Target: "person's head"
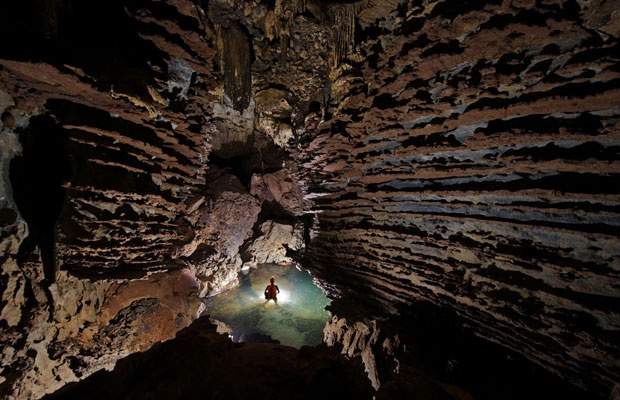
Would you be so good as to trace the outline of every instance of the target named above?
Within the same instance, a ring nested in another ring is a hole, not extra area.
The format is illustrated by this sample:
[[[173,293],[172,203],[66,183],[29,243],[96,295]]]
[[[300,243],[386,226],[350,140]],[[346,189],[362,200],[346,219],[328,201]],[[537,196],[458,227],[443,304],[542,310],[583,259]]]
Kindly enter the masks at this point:
[[[272,285],[275,281],[275,278],[272,276],[270,279],[270,283],[272,283]]]

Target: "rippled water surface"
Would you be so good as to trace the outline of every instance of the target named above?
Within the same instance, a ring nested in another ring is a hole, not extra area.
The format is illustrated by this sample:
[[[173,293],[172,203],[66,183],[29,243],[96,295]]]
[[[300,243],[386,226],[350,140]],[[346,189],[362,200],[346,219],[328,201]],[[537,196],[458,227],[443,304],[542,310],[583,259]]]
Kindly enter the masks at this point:
[[[282,344],[299,348],[304,345],[316,345],[322,342],[325,323],[331,314],[324,309],[330,302],[320,289],[314,284],[312,275],[293,266],[285,266],[266,264],[240,273],[240,283],[239,287],[225,293],[207,299],[207,308],[204,314],[209,314],[211,318],[226,323],[232,330],[232,334],[234,342],[247,342],[262,341],[268,336]],[[280,290],[277,302],[265,300],[263,293],[273,275]]]

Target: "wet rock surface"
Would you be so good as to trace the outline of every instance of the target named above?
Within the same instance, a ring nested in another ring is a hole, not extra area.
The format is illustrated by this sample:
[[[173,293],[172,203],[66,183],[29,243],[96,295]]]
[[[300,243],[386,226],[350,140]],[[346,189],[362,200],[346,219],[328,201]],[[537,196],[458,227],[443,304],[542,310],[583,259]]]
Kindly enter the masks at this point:
[[[329,338],[362,359],[374,387],[394,387],[417,363],[398,352],[418,341],[408,320],[441,322],[444,312],[408,313],[422,303],[450,312],[453,330],[488,343],[524,358],[521,373],[534,365],[595,398],[617,397],[620,353],[618,188],[620,76],[618,65],[618,1],[354,1],[330,2],[307,0],[193,2],[188,0],[84,2],[73,0],[43,0],[0,5],[0,129],[0,395],[11,398],[36,398],[105,367],[110,369],[119,358],[173,337],[200,313],[200,295],[217,293],[237,285],[236,276],[243,263],[301,261],[316,274],[333,301],[332,312],[348,322]],[[388,328],[391,351],[371,334]],[[401,379],[384,357],[400,360]]]

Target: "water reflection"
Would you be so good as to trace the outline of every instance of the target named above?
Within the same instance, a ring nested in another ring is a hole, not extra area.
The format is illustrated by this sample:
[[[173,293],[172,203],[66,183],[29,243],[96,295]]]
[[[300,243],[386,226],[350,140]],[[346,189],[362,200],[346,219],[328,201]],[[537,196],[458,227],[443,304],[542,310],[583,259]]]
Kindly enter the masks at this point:
[[[313,278],[308,272],[300,270],[293,265],[285,266],[270,264],[262,264],[257,267],[241,273],[239,287],[220,295],[207,299],[205,314],[209,314],[211,318],[225,323],[231,329],[234,342],[251,342],[268,340],[269,336],[283,344],[298,348],[304,345],[316,345],[322,342],[325,323],[331,316],[324,308],[330,303],[323,293],[313,282]],[[281,292],[277,297],[277,303],[272,300],[265,300],[263,293],[272,275]]]

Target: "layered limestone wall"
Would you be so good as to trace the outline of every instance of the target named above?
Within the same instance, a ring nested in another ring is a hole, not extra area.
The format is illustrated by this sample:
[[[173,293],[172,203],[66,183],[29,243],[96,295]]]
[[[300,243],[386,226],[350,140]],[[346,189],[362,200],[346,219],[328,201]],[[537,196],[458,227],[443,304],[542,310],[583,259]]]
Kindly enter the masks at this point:
[[[140,3],[104,2],[87,6],[78,1],[47,0],[34,7],[30,4],[0,6],[0,36],[8,38],[0,53],[1,174],[0,195],[1,249],[0,394],[8,398],[37,398],[103,368],[111,368],[120,357],[149,348],[152,344],[173,338],[179,330],[189,325],[203,310],[202,297],[237,286],[237,275],[244,261],[239,251],[261,235],[260,225],[275,217],[284,231],[274,237],[282,253],[279,261],[287,261],[285,245],[304,247],[292,239],[293,226],[302,209],[301,193],[286,166],[285,141],[276,145],[267,132],[254,130],[255,107],[250,70],[253,55],[247,30],[232,18],[208,16],[208,10],[188,1]]]
[[[618,67],[619,2],[503,1],[437,2],[371,2],[357,14],[354,45],[333,74],[331,116],[301,140],[299,159],[305,168],[299,172],[318,213],[308,256],[328,282],[340,282],[347,297],[396,313],[416,300],[455,310],[464,326],[484,338],[514,350],[580,386],[608,396],[620,378],[618,332],[620,328],[619,152],[620,74]]]
[[[200,47],[199,32],[171,26],[171,33],[163,29],[140,38],[130,27],[130,20],[122,9],[99,7],[100,15],[117,29],[111,32],[88,19],[81,5],[50,1],[44,4],[46,11],[12,6],[2,6],[2,29],[15,30],[0,57],[3,123],[2,138],[14,137],[17,144],[3,140],[3,233],[2,272],[2,343],[0,393],[6,398],[38,398],[70,381],[80,379],[98,369],[112,367],[119,358],[171,338],[199,315],[203,306],[198,297],[206,284],[195,276],[200,274],[195,263],[186,262],[174,252],[193,237],[190,227],[190,214],[197,212],[196,188],[204,185],[208,147],[202,127],[196,125],[211,108],[218,96],[208,94],[217,84],[210,71],[202,66],[205,60],[186,51],[193,46],[204,56],[212,58],[216,51],[206,42]],[[186,42],[168,46],[164,36],[173,35],[183,31]],[[140,51],[115,53],[121,39]],[[212,80],[212,84],[199,84],[196,79]]]

